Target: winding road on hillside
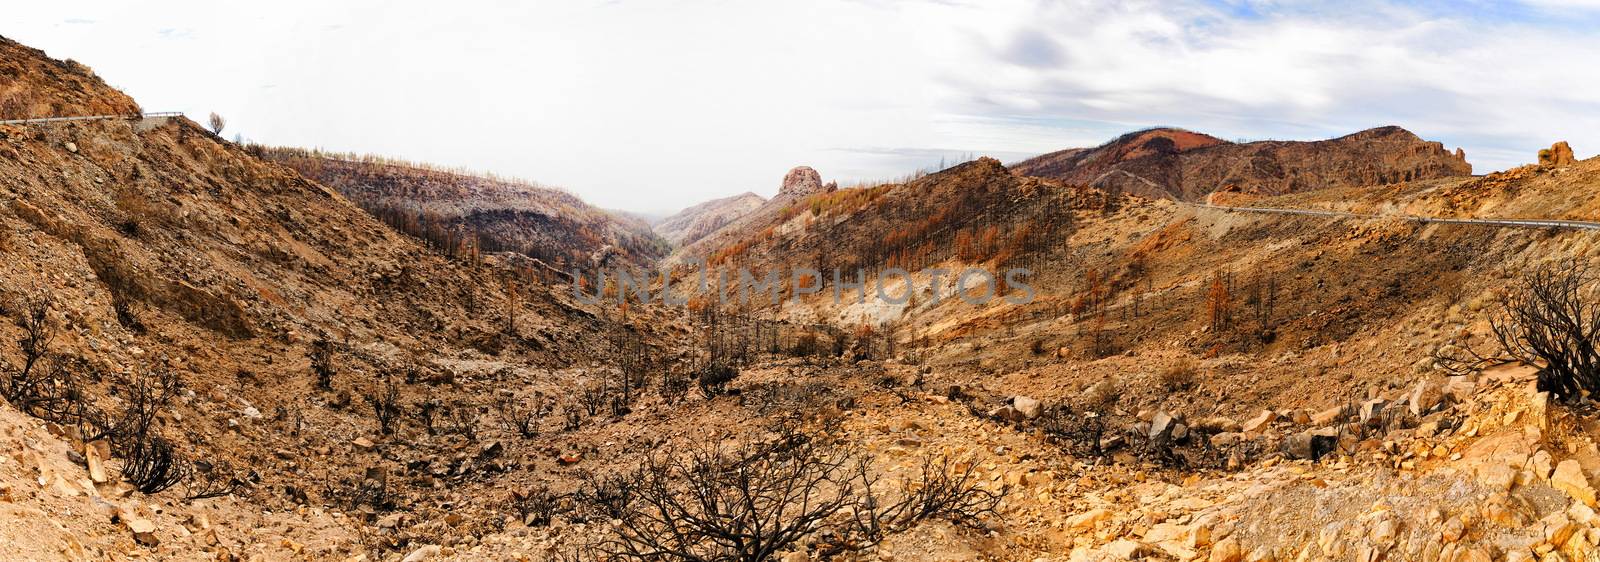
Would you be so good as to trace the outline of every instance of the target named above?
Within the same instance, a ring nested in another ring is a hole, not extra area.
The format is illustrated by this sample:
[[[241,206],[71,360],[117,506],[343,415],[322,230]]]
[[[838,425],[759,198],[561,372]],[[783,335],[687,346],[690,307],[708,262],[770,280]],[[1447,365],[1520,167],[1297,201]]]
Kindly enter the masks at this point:
[[[1501,227],[1594,230],[1600,230],[1600,222],[1541,219],[1518,219],[1500,218],[1482,219],[1450,218],[1404,215],[1367,214],[1337,211],[1283,208],[1253,207],[1238,207],[1191,203],[1182,203],[1193,208],[1233,212],[1294,215],[1364,220],[1383,219],[1396,219],[1420,223],[1457,224]]]

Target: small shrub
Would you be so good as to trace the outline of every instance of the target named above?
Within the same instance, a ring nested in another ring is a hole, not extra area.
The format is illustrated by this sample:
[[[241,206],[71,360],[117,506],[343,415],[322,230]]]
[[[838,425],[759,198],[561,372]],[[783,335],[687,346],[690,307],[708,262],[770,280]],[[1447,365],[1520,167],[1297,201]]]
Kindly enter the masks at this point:
[[[1160,372],[1160,380],[1163,387],[1169,391],[1178,391],[1187,390],[1194,385],[1196,376],[1196,367],[1193,361],[1185,359],[1176,364],[1170,366]]]

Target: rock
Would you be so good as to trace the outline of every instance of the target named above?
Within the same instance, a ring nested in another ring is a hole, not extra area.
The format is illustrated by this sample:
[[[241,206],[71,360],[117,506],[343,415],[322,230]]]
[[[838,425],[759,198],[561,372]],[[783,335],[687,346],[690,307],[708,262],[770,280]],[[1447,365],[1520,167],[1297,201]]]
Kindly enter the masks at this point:
[[[1171,433],[1172,439],[1176,441],[1182,441],[1186,440],[1190,432],[1188,426],[1181,422],[1173,425]]]
[[[1071,529],[1078,530],[1089,530],[1094,528],[1099,522],[1110,518],[1112,514],[1109,510],[1102,508],[1097,508],[1069,518],[1066,522],[1066,526]]]
[[[1373,542],[1380,547],[1385,547],[1391,545],[1398,534],[1398,524],[1392,516],[1382,516],[1373,525],[1370,535]]]
[[[1244,423],[1242,429],[1246,433],[1262,433],[1270,424],[1278,419],[1278,414],[1270,410],[1263,410],[1260,414]]]
[[[102,484],[108,482],[110,478],[106,470],[100,447],[92,443],[86,446],[84,452],[84,456],[90,479],[94,484]]]
[[[1296,409],[1292,411],[1290,418],[1291,417],[1292,422],[1299,425],[1307,425],[1312,423],[1312,418],[1310,413],[1303,409]]]
[[[1534,393],[1530,398],[1529,414],[1533,419],[1535,425],[1542,430],[1548,428],[1549,418],[1549,411],[1550,393],[1546,391]]]
[[[14,501],[11,484],[7,483],[0,483],[0,502],[12,502]]]
[[[1102,551],[1118,560],[1131,560],[1143,557],[1151,552],[1150,547],[1146,544],[1138,541],[1126,539],[1121,539],[1112,542],[1102,547]]]
[[[124,523],[133,536],[135,541],[140,544],[147,547],[153,547],[158,546],[160,541],[155,535],[156,527],[154,523],[146,519],[140,518],[130,518],[124,519]]]
[[[402,559],[402,562],[421,562],[432,558],[441,554],[442,547],[435,545],[426,545],[410,552],[406,557]]]
[[[1487,465],[1478,466],[1476,473],[1479,481],[1492,490],[1509,491],[1515,482],[1517,475],[1517,470],[1499,462],[1490,461]]]
[[[77,153],[79,149],[77,145],[73,142],[64,142],[64,147],[68,152],[73,153]]]
[[[242,414],[247,418],[252,419],[258,419],[262,418],[262,413],[258,409],[253,406],[248,406],[242,410]]]
[[[557,460],[561,465],[572,465],[582,461],[582,453],[570,452],[560,455]]]
[[[1549,149],[1541,149],[1538,154],[1539,166],[1544,167],[1562,167],[1571,165],[1576,161],[1573,151],[1567,141],[1560,141],[1553,144]]]
[[[1553,467],[1553,459],[1550,453],[1542,449],[1535,452],[1529,459],[1526,468],[1539,482],[1548,481],[1552,475]]]
[[[1445,400],[1442,385],[1430,379],[1424,379],[1415,386],[1409,397],[1408,403],[1411,414],[1419,417],[1430,412]]]
[[[404,519],[404,513],[392,513],[377,520],[376,525],[380,528],[392,529],[397,528],[401,525]]]
[[[1596,492],[1589,482],[1577,460],[1569,459],[1559,463],[1556,467],[1550,481],[1551,486],[1566,493],[1574,499],[1580,501],[1591,508],[1596,507]]]
[[[1362,424],[1371,425],[1381,422],[1381,415],[1388,402],[1380,398],[1375,398],[1362,403],[1359,409],[1359,419]]]
[[[365,451],[370,451],[375,445],[371,440],[365,437],[358,437],[351,442],[358,450]]]
[[[1543,530],[1545,542],[1552,545],[1562,545],[1566,543],[1578,529],[1578,528],[1565,513],[1557,512],[1546,517],[1540,521]]]
[[[1264,545],[1258,547],[1250,552],[1245,558],[1245,562],[1275,562],[1275,557],[1270,547]]]
[[[1172,431],[1174,425],[1177,420],[1167,412],[1163,411],[1159,411],[1152,416],[1147,435],[1152,439],[1156,439]]]
[[[777,197],[802,198],[814,194],[824,192],[824,187],[818,172],[809,166],[799,166],[790,170],[785,176]]]
[[[1447,378],[1442,390],[1445,395],[1451,400],[1457,402],[1461,402],[1470,398],[1476,391],[1476,383],[1465,376],[1452,376]]]
[[[1337,406],[1311,414],[1311,424],[1319,426],[1324,426],[1332,424],[1339,421],[1344,417],[1345,409],[1343,406]]]
[[[1442,540],[1446,543],[1454,543],[1460,540],[1465,534],[1465,525],[1463,521],[1460,517],[1452,517],[1443,524],[1440,529],[1440,535]]]
[[[1315,460],[1335,449],[1338,439],[1338,432],[1330,428],[1304,431],[1288,437],[1284,443],[1285,452],[1289,457],[1297,459]]]
[[[1027,419],[1025,415],[1019,410],[1012,406],[1006,405],[989,412],[989,416],[1002,421],[1013,422],[1021,422]]]
[[[1012,397],[1011,406],[1026,419],[1033,419],[1039,417],[1041,410],[1041,404],[1038,400],[1025,396],[1018,396]]]
[[[499,441],[494,441],[480,448],[479,459],[493,459],[498,457],[504,452],[504,445]]]
[[[1222,416],[1216,416],[1202,419],[1192,424],[1192,429],[1205,433],[1237,432],[1242,429],[1242,424],[1230,418]]]
[[[1216,543],[1212,548],[1209,558],[1209,562],[1240,562],[1242,558],[1241,548],[1237,540],[1233,537],[1228,537]]]

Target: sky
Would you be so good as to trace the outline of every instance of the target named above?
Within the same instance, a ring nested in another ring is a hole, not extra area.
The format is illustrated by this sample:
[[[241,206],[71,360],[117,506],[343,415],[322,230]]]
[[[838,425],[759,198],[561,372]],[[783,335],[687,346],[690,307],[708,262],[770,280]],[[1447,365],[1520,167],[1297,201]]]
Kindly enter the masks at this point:
[[[1568,139],[1581,159],[1600,147],[1600,0],[1299,2],[1287,0],[961,1],[818,0],[805,2],[572,0],[523,2],[299,1],[250,2],[89,0],[8,5],[0,35],[82,62],[151,111],[183,111],[198,122],[213,110],[229,120],[225,134],[263,143],[377,154],[512,176],[563,187],[602,207],[648,213],[669,212],[704,200],[749,191],[769,197],[792,166],[809,165],[840,185],[893,178],[973,154],[1009,162],[1064,148],[1097,145],[1125,131],[1175,125],[1232,140],[1328,138],[1382,125],[1399,125],[1450,148],[1463,147],[1478,174],[1532,162],[1538,149]]]

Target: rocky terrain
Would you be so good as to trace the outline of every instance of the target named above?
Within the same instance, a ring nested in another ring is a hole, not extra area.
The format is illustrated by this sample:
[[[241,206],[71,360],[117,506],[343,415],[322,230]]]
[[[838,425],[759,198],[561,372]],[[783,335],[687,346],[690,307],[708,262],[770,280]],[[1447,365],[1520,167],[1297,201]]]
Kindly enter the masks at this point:
[[[1594,407],[1553,382],[1551,369],[1494,353],[1511,294],[1600,252],[1590,231],[1415,223],[1397,215],[1591,220],[1600,215],[1600,159],[1578,160],[1560,143],[1528,166],[1473,178],[1460,158],[1393,128],[1320,143],[1229,143],[1189,132],[1157,131],[1011,168],[987,157],[905,182],[838,188],[808,166],[789,171],[777,196],[724,221],[684,215],[686,228],[712,231],[666,255],[627,242],[634,225],[536,187],[408,165],[236,146],[183,118],[0,125],[0,496],[0,559],[423,560],[1267,560],[1587,560],[1600,542]],[[639,302],[627,288],[540,274],[539,264],[607,262],[611,255],[636,265],[704,260],[721,269],[867,271],[863,292],[909,295],[902,303],[833,298],[848,280],[787,278],[777,283],[784,302],[722,305],[690,284],[673,284],[685,306]],[[137,108],[77,65],[1,40],[0,67],[19,69],[2,87],[40,110],[71,116]],[[1377,219],[1240,213],[1190,204],[1226,183],[1252,206],[1351,211]],[[1032,272],[990,287],[997,298],[977,302],[952,272],[971,267]],[[1095,165],[1153,181],[1166,197],[1072,176]]]
[[[661,220],[653,226],[654,232],[676,245],[680,246],[692,243],[716,231],[760,207],[766,200],[758,195],[747,192],[739,195],[707,201],[687,208]]]
[[[1150,197],[1170,197],[1197,202],[1213,190],[1232,189],[1253,193],[1281,194],[1338,187],[1397,183],[1472,174],[1462,150],[1448,151],[1440,143],[1426,141],[1399,127],[1390,126],[1371,129],[1333,139],[1309,142],[1287,141],[1229,142],[1202,134],[1178,129],[1152,129],[1127,134],[1097,148],[1058,151],[1021,162],[1014,167],[1019,174],[1052,178],[1072,184],[1089,185]]]

